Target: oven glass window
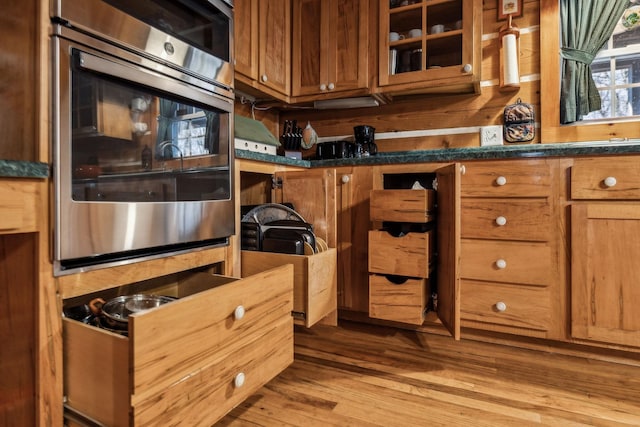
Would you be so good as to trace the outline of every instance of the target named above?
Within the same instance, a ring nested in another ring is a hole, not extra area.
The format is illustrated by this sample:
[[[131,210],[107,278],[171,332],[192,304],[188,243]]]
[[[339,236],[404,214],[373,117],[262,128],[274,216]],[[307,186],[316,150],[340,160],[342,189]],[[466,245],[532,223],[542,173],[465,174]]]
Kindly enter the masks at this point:
[[[74,67],[72,71],[71,109],[72,144],[71,148],[72,198],[76,201],[115,202],[147,202],[225,200],[230,199],[231,191],[229,148],[230,113],[182,99],[178,95],[161,93],[135,84],[112,79]]]
[[[128,14],[185,42],[210,53],[226,62],[230,62],[230,44],[229,40],[230,28],[230,18],[223,13],[206,0],[197,1],[193,0],[105,0],[106,2]]]

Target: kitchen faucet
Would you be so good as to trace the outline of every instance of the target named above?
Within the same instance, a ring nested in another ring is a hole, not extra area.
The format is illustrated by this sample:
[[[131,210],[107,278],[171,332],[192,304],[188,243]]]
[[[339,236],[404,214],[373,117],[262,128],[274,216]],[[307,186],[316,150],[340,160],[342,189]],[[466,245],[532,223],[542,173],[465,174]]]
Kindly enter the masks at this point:
[[[183,171],[183,154],[180,148],[170,140],[165,140],[167,141],[162,141],[158,146],[157,151],[161,156],[163,160],[163,165],[165,164],[164,160],[165,158],[164,153],[164,149],[169,146],[175,148],[178,152],[180,156],[180,171]]]

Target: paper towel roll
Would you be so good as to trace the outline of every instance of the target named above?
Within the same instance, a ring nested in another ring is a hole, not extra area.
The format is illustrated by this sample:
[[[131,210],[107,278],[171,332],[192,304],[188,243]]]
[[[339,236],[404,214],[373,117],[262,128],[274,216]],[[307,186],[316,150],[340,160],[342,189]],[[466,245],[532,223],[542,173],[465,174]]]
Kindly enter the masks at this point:
[[[507,34],[502,37],[503,53],[503,85],[519,85],[519,75],[518,56],[517,39],[515,34]]]

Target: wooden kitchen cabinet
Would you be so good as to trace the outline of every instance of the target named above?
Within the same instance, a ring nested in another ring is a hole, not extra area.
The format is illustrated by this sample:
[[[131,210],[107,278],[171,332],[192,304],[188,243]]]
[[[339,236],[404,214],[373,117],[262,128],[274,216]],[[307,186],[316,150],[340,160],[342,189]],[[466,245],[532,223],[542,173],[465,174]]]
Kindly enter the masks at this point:
[[[528,336],[562,339],[566,336],[564,306],[566,286],[564,278],[565,262],[562,234],[564,230],[562,210],[559,201],[561,197],[560,168],[557,160],[530,160],[466,162],[461,187],[461,251],[460,255],[461,295],[461,322],[463,326],[492,331],[498,331]]]
[[[337,321],[338,292],[337,288],[336,177],[336,169],[288,170],[267,170],[252,162],[240,161],[236,163],[240,169],[241,204],[252,205],[267,203],[290,203],[306,222],[312,224],[315,236],[323,239],[329,247],[327,251],[306,255],[297,255],[243,250],[241,254],[242,276],[253,274],[267,268],[289,263],[294,265],[294,310],[295,322],[309,327],[321,320],[334,325]]]
[[[264,94],[282,101],[288,102],[291,88],[291,0],[236,0],[234,6],[235,88],[255,96],[260,96]]]
[[[368,313],[368,278],[369,274],[367,264],[368,249],[369,215],[370,192],[372,188],[372,168],[365,166],[360,167],[341,167],[336,169],[337,229],[338,273],[338,305],[340,309],[363,313]]]
[[[294,102],[301,102],[315,100],[369,94],[369,0],[293,0],[292,95]]]
[[[378,92],[388,94],[444,93],[479,93],[480,89],[482,51],[481,51],[482,17],[483,6],[481,0],[412,0],[408,5],[391,7],[392,1],[382,0],[380,3]],[[399,40],[390,41],[390,32],[398,33]],[[433,32],[433,26],[442,26],[442,32]]]
[[[460,164],[440,165],[425,164],[376,168],[370,204],[373,228],[369,236],[369,317],[420,326],[425,322],[428,308],[433,308],[439,322],[458,340],[460,336],[460,294],[458,265],[460,236],[459,232]],[[418,182],[421,188],[415,188]]]
[[[637,285],[637,278],[640,271],[638,260],[640,256],[640,193],[638,185],[640,178],[639,157],[630,157],[583,158],[575,159],[571,171],[571,335],[574,339],[602,345],[614,345],[628,347],[640,347],[640,313],[637,309],[640,299],[640,289]]]
[[[235,279],[214,274],[205,269],[190,270],[124,285],[114,291],[125,295],[144,294],[167,295],[177,299],[154,309],[130,314],[127,336],[69,318],[63,319],[65,405],[70,417],[87,417],[105,425],[117,426],[167,424],[211,425],[261,387],[293,362],[293,321],[291,315],[293,300],[293,281],[292,266],[286,265],[242,279]],[[85,304],[94,297],[113,298],[114,289],[105,290],[64,300],[65,307]]]
[[[0,378],[2,378],[2,404],[0,404],[0,419],[15,425],[38,425],[37,412],[40,404],[37,398],[39,388],[38,355],[34,350],[38,345],[38,309],[37,302],[40,298],[38,249],[41,244],[40,224],[46,211],[42,208],[43,200],[48,192],[48,182],[44,179],[13,178],[1,177],[0,182],[0,253],[0,310],[3,314],[0,329],[0,339],[4,344],[0,354]]]

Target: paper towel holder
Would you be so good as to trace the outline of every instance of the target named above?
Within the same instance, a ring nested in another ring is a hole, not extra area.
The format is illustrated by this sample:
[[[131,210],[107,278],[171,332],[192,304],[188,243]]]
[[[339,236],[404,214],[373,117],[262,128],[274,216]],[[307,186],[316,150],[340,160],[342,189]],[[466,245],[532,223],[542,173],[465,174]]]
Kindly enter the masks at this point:
[[[499,32],[500,52],[500,90],[505,91],[512,91],[519,90],[520,86],[519,55],[520,57],[520,32],[517,26],[512,24],[512,16],[509,15],[507,24],[500,28]]]

